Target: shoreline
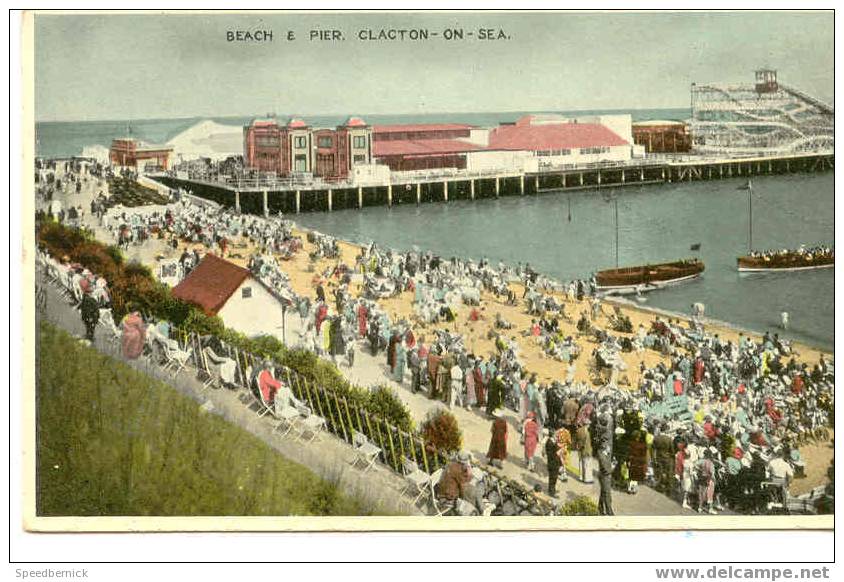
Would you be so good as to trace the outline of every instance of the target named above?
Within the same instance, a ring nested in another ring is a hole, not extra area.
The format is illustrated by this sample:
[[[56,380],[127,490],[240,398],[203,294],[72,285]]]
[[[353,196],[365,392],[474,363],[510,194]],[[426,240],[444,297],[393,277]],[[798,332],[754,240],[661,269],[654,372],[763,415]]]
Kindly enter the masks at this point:
[[[688,323],[691,319],[690,315],[679,312],[657,307],[639,305],[631,300],[620,297],[614,297],[609,296],[602,298],[602,301],[620,304],[627,308],[640,311],[644,313],[651,313],[675,319],[679,319]],[[719,329],[723,329],[737,334],[742,333],[747,336],[762,337],[765,333],[722,320],[706,317],[701,318],[703,325]],[[809,350],[832,356],[835,351],[823,346],[800,340],[789,340],[792,346],[805,348]]]
[[[602,296],[601,301],[610,304],[617,304],[622,307],[636,311],[647,316],[660,316],[684,321],[688,324],[691,320],[691,316],[684,313],[658,307],[642,305],[628,299],[617,296]],[[736,336],[741,333],[747,336],[761,338],[765,332],[751,329],[735,323],[703,316],[702,321],[705,326],[729,333]],[[340,243],[346,244],[358,250],[362,249],[367,244],[302,225],[293,218],[294,231],[305,235],[310,232],[317,233],[333,237]],[[806,341],[798,340],[789,340],[792,346],[796,348],[798,352],[803,352],[799,348],[831,357],[834,357],[834,341],[832,349]],[[384,246],[395,252],[417,252],[412,250],[402,250]],[[517,279],[509,282],[521,286],[521,281]],[[556,284],[561,282],[543,275],[550,281]],[[463,260],[470,260],[465,257],[457,257]],[[426,252],[423,248],[419,252]]]

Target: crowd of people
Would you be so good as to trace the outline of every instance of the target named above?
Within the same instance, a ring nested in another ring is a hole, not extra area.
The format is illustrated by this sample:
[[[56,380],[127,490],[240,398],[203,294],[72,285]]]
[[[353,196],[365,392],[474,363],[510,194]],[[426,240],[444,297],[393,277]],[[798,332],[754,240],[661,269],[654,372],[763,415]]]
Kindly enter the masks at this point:
[[[333,237],[311,232],[312,262],[329,257],[332,266],[313,275],[313,297],[295,293],[281,263],[303,248],[291,222],[280,216],[246,216],[212,205],[199,205],[183,199],[160,214],[125,216],[125,221],[177,246],[179,242],[202,243],[210,253],[234,255],[241,247],[232,245],[246,238],[257,251],[249,256],[249,268],[270,288],[290,301],[302,321],[300,344],[318,354],[353,367],[356,345],[367,344],[373,355],[384,354],[389,375],[398,384],[454,407],[478,410],[492,420],[487,462],[499,466],[508,459],[507,424],[499,412],[506,407],[517,414],[526,469],[539,472],[536,455],[545,451],[549,495],[557,495],[557,483],[569,470],[586,483],[597,475],[601,488],[600,511],[612,514],[611,491],[618,490],[633,494],[645,483],[700,512],[715,513],[723,508],[745,513],[765,513],[773,482],[787,496],[788,481],[803,469],[798,446],[829,424],[834,404],[834,365],[822,358],[812,366],[798,362],[787,341],[767,333],[759,340],[740,334],[737,343],[706,331],[698,317],[690,322],[656,316],[649,328],[634,325],[619,309],[607,316],[592,284],[582,281],[559,284],[525,265],[516,267],[454,258],[446,260],[430,252],[394,252],[371,244],[361,248],[353,266],[341,262],[338,242]],[[432,325],[456,320],[460,306],[469,307],[469,322],[492,317],[494,352],[475,353],[460,333]],[[567,365],[565,376],[546,384],[523,365],[518,333],[539,344],[546,355]],[[499,313],[487,313],[484,292],[509,305],[521,305],[532,320],[529,329],[518,330]],[[640,364],[638,386],[630,383],[621,353],[656,351],[664,357],[654,368]],[[413,293],[413,317],[391,319],[377,300],[402,293]],[[574,320],[567,307],[580,309],[576,337],[562,332],[561,322]],[[578,360],[595,372],[590,383],[574,381]],[[187,273],[202,258],[195,251],[181,255]],[[596,344],[588,358],[582,351],[584,337]],[[362,283],[358,297],[351,292],[353,280]],[[570,465],[569,451],[577,451],[577,467]],[[518,298],[516,280],[525,291]]]
[[[812,247],[801,246],[796,249],[776,249],[761,251],[751,251],[748,256],[768,263],[775,264],[780,262],[784,262],[788,264],[795,263],[807,263],[823,261],[834,261],[834,248],[826,245],[817,245]]]

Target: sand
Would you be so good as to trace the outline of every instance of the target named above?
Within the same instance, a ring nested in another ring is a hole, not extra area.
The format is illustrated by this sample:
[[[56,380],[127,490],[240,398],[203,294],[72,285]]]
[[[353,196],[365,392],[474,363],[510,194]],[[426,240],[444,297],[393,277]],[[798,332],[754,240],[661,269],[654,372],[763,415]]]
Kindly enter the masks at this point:
[[[516,340],[521,348],[520,358],[528,371],[534,372],[542,383],[565,378],[567,365],[546,356],[540,346],[521,333],[529,328],[532,317],[525,312],[523,303],[509,305],[487,292],[482,293],[480,308],[484,318],[476,322],[469,322],[471,307],[460,305],[454,322],[429,325],[420,324],[415,317],[412,292],[404,292],[399,295],[378,302],[393,321],[405,319],[410,322],[417,337],[432,336],[434,328],[462,333],[466,347],[485,358],[495,353],[493,340],[487,338],[497,312],[514,326],[504,333]],[[353,267],[361,247],[340,240],[340,258],[321,259],[311,264],[308,254],[317,247],[307,241],[307,231],[294,228],[294,234],[302,237],[304,248],[289,261],[280,261],[280,265],[290,278],[291,286],[297,294],[313,297],[317,280],[322,280],[329,298],[331,289],[337,286],[337,281],[322,279],[319,274],[341,262]],[[589,301],[570,301],[561,293],[550,293],[565,304],[565,311],[573,321],[560,320],[560,328],[564,335],[571,335],[581,348],[582,354],[576,361],[575,381],[591,382],[588,362],[597,343],[578,334],[575,324],[582,311],[589,312]],[[801,446],[801,452],[806,463],[806,477],[795,481],[792,490],[794,494],[800,494],[826,482],[826,470],[834,454],[830,442]],[[656,317],[666,319],[666,315],[622,300],[609,299],[602,302],[602,311],[593,324],[607,329],[615,305],[632,321],[634,331],[641,322],[647,330]],[[670,358],[652,350],[646,350],[640,354],[633,352],[620,354],[628,369],[619,374],[621,383],[635,389],[640,381],[640,362],[651,368],[662,362],[668,365]],[[736,344],[740,333],[758,340],[762,336],[729,325],[704,321],[706,330]],[[795,342],[793,346],[798,361],[814,365],[822,354],[829,361],[833,354]],[[246,241],[235,242],[230,252],[241,257],[228,257],[232,261],[245,266],[252,248]],[[509,284],[520,298],[524,287],[518,283]],[[689,318],[678,314],[671,314],[672,319],[681,320],[688,326]],[[357,297],[361,287],[353,282],[350,292]],[[634,336],[611,331],[616,336]]]

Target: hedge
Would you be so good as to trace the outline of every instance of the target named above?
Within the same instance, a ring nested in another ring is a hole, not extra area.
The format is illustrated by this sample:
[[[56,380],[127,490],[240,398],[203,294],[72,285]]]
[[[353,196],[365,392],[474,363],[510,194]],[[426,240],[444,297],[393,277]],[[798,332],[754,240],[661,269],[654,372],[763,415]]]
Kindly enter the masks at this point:
[[[309,380],[352,402],[369,413],[385,419],[396,427],[409,433],[415,430],[411,414],[392,389],[382,385],[371,391],[349,383],[333,364],[319,359],[314,353],[306,350],[288,348],[272,335],[250,338],[225,326],[219,317],[207,315],[197,307],[174,297],[168,287],[155,279],[148,267],[136,262],[126,263],[120,250],[114,246],[108,246],[94,239],[90,233],[49,220],[41,220],[36,225],[36,237],[38,244],[56,258],[65,258],[82,265],[108,281],[114,318],[117,323],[130,309],[136,309],[144,315],[166,320],[187,334],[212,335],[241,350],[263,357],[270,357]]]

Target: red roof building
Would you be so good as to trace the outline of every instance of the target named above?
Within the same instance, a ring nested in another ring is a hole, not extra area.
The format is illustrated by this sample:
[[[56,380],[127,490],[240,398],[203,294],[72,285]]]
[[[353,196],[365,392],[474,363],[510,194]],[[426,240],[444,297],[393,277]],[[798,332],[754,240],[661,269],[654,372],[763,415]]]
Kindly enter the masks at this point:
[[[172,147],[148,144],[132,138],[113,139],[109,152],[110,163],[115,166],[133,168],[137,171],[149,166],[157,170],[168,170],[170,157],[173,151]]]
[[[234,293],[251,274],[247,269],[240,267],[213,254],[207,253],[196,268],[171,291],[175,297],[198,306],[208,315],[215,315],[219,312]]]
[[[205,255],[196,268],[181,282],[173,288],[173,296],[200,307],[207,315],[219,317],[225,326],[251,337],[263,335],[280,336],[283,341],[284,320],[287,307],[291,305],[291,298],[284,297],[283,293],[272,290],[262,283],[247,270],[210,253]]]
[[[568,150],[629,145],[628,142],[605,126],[601,124],[568,122],[534,125],[518,122],[513,125],[502,125],[490,131],[488,150],[531,151]]]

